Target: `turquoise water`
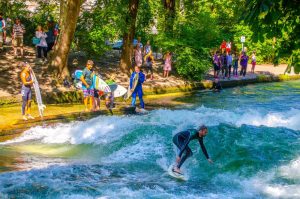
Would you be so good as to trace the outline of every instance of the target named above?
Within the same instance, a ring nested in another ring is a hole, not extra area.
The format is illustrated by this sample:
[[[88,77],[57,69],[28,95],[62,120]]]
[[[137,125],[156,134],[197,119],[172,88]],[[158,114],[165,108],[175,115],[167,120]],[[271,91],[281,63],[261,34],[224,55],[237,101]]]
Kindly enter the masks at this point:
[[[300,81],[251,85],[237,88],[227,89],[220,93],[200,92],[176,100],[192,103],[175,110],[162,109],[153,111],[146,115],[124,116],[102,116],[83,122],[76,122],[68,124],[60,124],[50,127],[35,127],[23,133],[21,137],[0,144],[0,198],[184,198],[300,198]],[[182,130],[195,127],[205,123],[209,128],[209,132],[204,142],[211,157],[214,161],[213,165],[209,164],[203,155],[196,141],[190,144],[194,154],[183,166],[183,170],[187,176],[188,181],[179,181],[167,175],[167,167],[174,162],[175,149],[171,141],[173,135]]]

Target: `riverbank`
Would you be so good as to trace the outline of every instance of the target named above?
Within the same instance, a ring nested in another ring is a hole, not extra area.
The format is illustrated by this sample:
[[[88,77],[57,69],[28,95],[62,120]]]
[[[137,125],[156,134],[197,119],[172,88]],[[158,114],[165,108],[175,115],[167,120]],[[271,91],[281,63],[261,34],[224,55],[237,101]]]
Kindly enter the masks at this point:
[[[45,126],[52,125],[56,123],[66,123],[77,120],[75,121],[85,120],[102,115],[114,115],[135,114],[135,111],[131,108],[129,108],[130,104],[129,101],[120,101],[116,102],[116,107],[110,111],[105,107],[103,100],[101,100],[100,110],[93,112],[84,112],[85,108],[83,104],[51,104],[47,105],[43,119],[38,116],[38,109],[37,105],[33,103],[32,108],[32,115],[35,116],[35,119],[26,121],[23,121],[20,114],[20,104],[14,104],[0,107],[0,112],[2,113],[0,116],[0,141],[8,140],[17,136],[21,133],[30,128],[38,125]],[[164,107],[165,108],[173,108],[176,106],[187,104],[175,99],[185,96],[189,93],[186,92],[184,93],[175,93],[156,95],[149,95],[144,98],[147,108],[147,110],[151,110]]]

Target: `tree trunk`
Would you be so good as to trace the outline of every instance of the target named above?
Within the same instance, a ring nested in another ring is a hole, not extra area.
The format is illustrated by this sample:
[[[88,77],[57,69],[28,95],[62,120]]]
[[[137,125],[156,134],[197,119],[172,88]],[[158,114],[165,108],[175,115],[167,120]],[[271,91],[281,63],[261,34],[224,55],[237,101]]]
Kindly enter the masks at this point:
[[[69,70],[67,66],[68,57],[71,45],[74,35],[79,14],[80,10],[80,6],[82,5],[83,1],[81,0],[61,0],[60,3],[60,32],[57,43],[56,43],[53,54],[51,60],[51,66],[55,71],[57,76],[60,77],[65,77],[70,75]]]
[[[166,10],[165,19],[165,30],[166,32],[171,34],[173,33],[173,29],[176,11],[175,6],[175,0],[164,0],[164,6]]]
[[[129,14],[126,18],[126,22],[128,29],[124,31],[123,40],[122,52],[121,56],[120,65],[121,71],[129,73],[130,72],[130,68],[132,64],[131,60],[133,47],[132,44],[132,42],[134,38],[136,26],[136,19],[138,10],[139,0],[130,0],[128,10],[129,8]]]

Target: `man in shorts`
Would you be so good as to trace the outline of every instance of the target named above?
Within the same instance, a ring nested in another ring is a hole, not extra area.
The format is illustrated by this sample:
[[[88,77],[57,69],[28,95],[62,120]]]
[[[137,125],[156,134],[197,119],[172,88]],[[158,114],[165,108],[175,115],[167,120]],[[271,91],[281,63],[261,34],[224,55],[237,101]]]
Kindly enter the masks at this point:
[[[80,78],[80,79],[82,82],[82,87],[84,98],[85,111],[87,112],[93,110],[94,98],[93,78],[93,73],[91,70],[94,64],[92,60],[88,60],[86,66],[86,67],[83,71],[82,75]],[[89,102],[89,106],[88,108],[88,104]]]
[[[23,24],[22,25],[19,18],[16,18],[15,24],[13,26],[13,31],[12,36],[14,47],[14,54],[17,59],[17,53],[20,48],[21,54],[21,56],[24,57],[23,40],[24,35],[25,31],[25,28]]]

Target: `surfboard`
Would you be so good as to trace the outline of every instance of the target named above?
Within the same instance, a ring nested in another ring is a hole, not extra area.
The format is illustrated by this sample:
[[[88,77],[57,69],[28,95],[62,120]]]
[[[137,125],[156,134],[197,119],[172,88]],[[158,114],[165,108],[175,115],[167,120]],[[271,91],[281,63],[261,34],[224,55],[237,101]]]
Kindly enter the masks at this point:
[[[33,71],[32,69],[30,73],[30,74],[33,81],[33,86],[35,93],[37,103],[38,107],[39,114],[42,119],[44,113],[44,109],[47,107],[43,104],[41,95],[40,91],[39,84],[36,77],[34,72]]]
[[[94,75],[93,78],[93,87],[98,90],[101,91],[103,91],[105,93],[110,93],[111,91],[110,87],[107,84],[107,83],[98,76],[96,75]]]
[[[112,91],[111,90],[109,86],[107,85],[105,81],[101,79],[98,75],[94,74],[93,79],[93,88],[98,89],[96,90],[103,91],[104,93],[108,93]],[[80,80],[80,78],[82,75],[83,71],[81,70],[76,70],[74,73],[75,79]],[[80,81],[78,81],[75,86],[77,88],[81,89],[82,87],[82,82]]]
[[[174,166],[175,165],[170,165],[168,169],[168,174],[173,177],[180,180],[186,181],[187,179],[185,175],[183,174],[179,174],[172,171],[172,170]]]
[[[150,111],[148,111],[142,108],[136,108],[135,111],[137,114],[146,114]]]
[[[124,97],[125,100],[129,99],[131,96],[138,83],[139,78],[139,74],[137,73],[136,73],[133,79],[132,86],[133,84],[132,89],[131,91],[130,86],[129,84],[127,91],[127,92]]]
[[[111,91],[113,94],[115,98],[120,97],[121,97],[127,93],[127,89],[126,88],[115,83],[108,84],[109,88],[110,86]]]

